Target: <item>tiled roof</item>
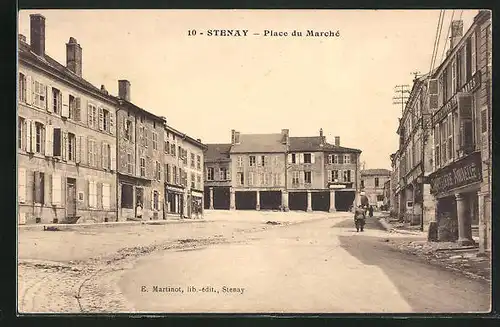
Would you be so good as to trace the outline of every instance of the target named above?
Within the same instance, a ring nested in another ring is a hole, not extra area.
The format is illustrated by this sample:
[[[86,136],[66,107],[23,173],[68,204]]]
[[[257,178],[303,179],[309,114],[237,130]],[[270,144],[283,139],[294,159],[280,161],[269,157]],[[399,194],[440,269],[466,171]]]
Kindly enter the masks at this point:
[[[361,173],[362,176],[375,175],[381,175],[390,176],[391,172],[390,170],[386,169],[365,169],[367,170],[362,170]]]
[[[231,147],[230,153],[282,153],[286,152],[286,145],[282,143],[282,134],[240,134],[240,143],[235,145]]]
[[[206,144],[207,148],[205,152],[204,157],[205,161],[211,162],[220,161],[228,161],[230,160],[229,153],[231,149],[231,144]]]
[[[290,137],[290,146],[289,151],[321,151],[344,152],[362,152],[358,149],[336,146],[326,142],[324,146],[320,146],[321,140],[321,136],[313,136],[309,137]]]
[[[70,80],[89,90],[97,93],[111,101],[116,102],[117,98],[111,95],[105,93],[95,86],[81,77],[77,75],[70,70],[66,67],[55,60],[46,54],[43,57],[39,56],[32,52],[29,44],[19,41],[19,50],[20,58],[27,59],[40,64],[51,68],[55,70],[59,73],[64,75],[66,79]]]

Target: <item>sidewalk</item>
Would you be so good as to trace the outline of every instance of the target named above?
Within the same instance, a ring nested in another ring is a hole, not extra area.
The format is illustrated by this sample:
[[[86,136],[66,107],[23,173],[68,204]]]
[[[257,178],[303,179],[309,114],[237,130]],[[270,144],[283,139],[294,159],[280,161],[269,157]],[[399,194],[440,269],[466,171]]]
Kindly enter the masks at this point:
[[[402,252],[418,256],[432,263],[466,275],[472,278],[491,281],[491,261],[490,254],[481,254],[477,246],[470,246],[464,247],[455,242],[427,242],[427,232],[422,232],[418,229],[400,224],[388,221],[387,216],[380,216],[379,220],[383,227],[391,233],[410,234],[416,236],[416,240],[400,240],[394,239],[390,240],[390,245]],[[474,240],[478,242],[478,237],[473,236]]]

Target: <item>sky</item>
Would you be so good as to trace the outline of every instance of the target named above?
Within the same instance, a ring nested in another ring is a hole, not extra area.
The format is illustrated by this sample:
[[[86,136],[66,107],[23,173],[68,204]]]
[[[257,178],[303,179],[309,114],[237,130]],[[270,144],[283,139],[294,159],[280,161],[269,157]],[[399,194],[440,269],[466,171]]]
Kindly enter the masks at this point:
[[[412,84],[413,72],[428,73],[430,66],[440,10],[160,10],[31,10],[19,12],[18,32],[29,40],[29,14],[40,13],[46,17],[46,53],[62,64],[66,63],[66,43],[73,36],[83,48],[83,77],[97,87],[104,85],[111,94],[118,95],[118,79],[128,79],[131,84],[131,102],[159,116],[165,116],[169,125],[205,143],[230,143],[232,129],[245,133],[280,133],[283,128],[290,129],[290,136],[316,136],[322,127],[328,142],[333,143],[335,136],[340,136],[341,145],[362,150],[361,160],[365,162],[365,169],[390,168],[390,154],[397,150],[398,140],[396,132],[402,106],[393,105],[394,87],[401,84]],[[437,55],[437,66],[442,60],[443,50],[452,16],[463,20],[465,34],[478,10],[446,10]],[[249,30],[247,37],[218,37],[206,35],[209,29],[228,29]],[[292,37],[292,31],[339,31],[339,37]],[[264,31],[288,32],[288,36],[263,36]],[[197,36],[188,36],[189,30],[196,30]]]

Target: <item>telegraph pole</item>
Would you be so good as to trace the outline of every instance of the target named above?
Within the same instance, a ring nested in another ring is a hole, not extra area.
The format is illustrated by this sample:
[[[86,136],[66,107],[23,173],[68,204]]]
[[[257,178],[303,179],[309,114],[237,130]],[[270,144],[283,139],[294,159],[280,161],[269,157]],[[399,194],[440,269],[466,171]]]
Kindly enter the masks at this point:
[[[404,85],[396,85],[395,88],[395,92],[396,96],[393,97],[393,104],[398,105],[396,104],[401,104],[402,114],[403,114],[405,105],[408,100],[410,91],[410,86],[406,84]]]
[[[419,76],[423,76],[422,75],[420,71],[415,71],[410,73],[415,76],[414,78],[414,82]]]

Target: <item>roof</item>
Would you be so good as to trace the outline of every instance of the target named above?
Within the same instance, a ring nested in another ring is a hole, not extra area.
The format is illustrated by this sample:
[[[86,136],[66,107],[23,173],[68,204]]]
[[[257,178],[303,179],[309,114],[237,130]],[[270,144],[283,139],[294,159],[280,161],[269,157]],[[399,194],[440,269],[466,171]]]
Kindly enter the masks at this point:
[[[228,161],[230,160],[229,153],[231,149],[231,144],[206,144],[207,149],[205,152],[204,157],[205,161],[213,162],[216,161]]]
[[[311,136],[309,137],[290,137],[290,144],[289,151],[293,152],[296,151],[313,151],[318,152],[322,151],[343,152],[362,152],[358,149],[344,147],[333,145],[327,142],[322,146],[320,146],[321,142],[321,136]]]
[[[386,169],[365,169],[367,170],[362,170],[361,173],[362,176],[368,176],[383,175],[390,176],[391,172],[390,170]]]
[[[166,118],[158,116],[138,106],[131,102],[124,99],[118,98],[116,98],[120,104],[121,105],[127,105],[128,107],[138,111],[142,113],[159,122],[164,122]]]
[[[175,134],[179,137],[187,141],[196,146],[202,147],[202,148],[206,149],[206,144],[204,144],[200,141],[186,134],[181,132],[178,130],[167,124],[165,124],[165,128],[168,129],[166,130]]]
[[[273,133],[275,134],[239,134],[240,142],[231,147],[230,153],[286,153],[286,145],[282,143],[282,134]]]
[[[54,70],[58,73],[64,75],[64,79],[68,80],[77,84],[81,87],[98,94],[103,97],[109,101],[117,103],[117,98],[111,95],[105,93],[95,86],[81,77],[74,73],[66,67],[55,60],[46,54],[42,57],[37,55],[31,51],[30,45],[23,41],[19,41],[19,58],[29,60],[34,63],[42,65],[50,68]]]

